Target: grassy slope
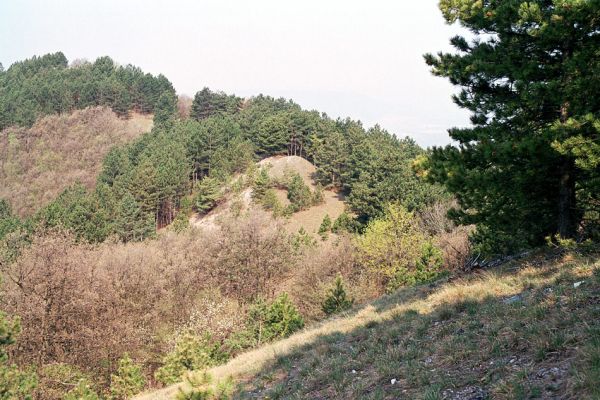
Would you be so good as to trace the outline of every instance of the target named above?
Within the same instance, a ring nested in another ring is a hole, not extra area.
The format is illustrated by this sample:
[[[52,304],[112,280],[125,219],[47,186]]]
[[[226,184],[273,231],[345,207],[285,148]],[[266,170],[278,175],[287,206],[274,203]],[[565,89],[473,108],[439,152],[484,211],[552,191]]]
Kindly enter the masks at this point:
[[[70,114],[47,116],[40,119],[30,128],[8,128],[0,133],[0,197],[9,200],[15,212],[22,216],[29,215],[52,200],[67,187],[79,181],[89,188],[93,187],[101,168],[102,161],[112,146],[127,143],[152,129],[152,115],[133,114],[128,120],[120,119],[108,108],[97,107],[76,111]]]
[[[235,398],[388,399],[525,399],[529,398],[566,399],[600,399],[600,258],[578,256],[571,254],[556,256],[541,253],[494,270],[480,272],[430,285],[405,289],[354,311],[309,328],[289,338],[238,356],[225,365],[209,370],[216,383],[232,376],[236,384]],[[183,384],[145,395],[139,399],[173,399]]]
[[[317,233],[325,215],[329,215],[333,222],[345,209],[344,196],[331,190],[323,190],[323,203],[295,213],[286,219],[286,228],[289,233],[296,233],[302,227],[307,232],[318,238]],[[283,179],[285,173],[298,173],[303,179],[305,184],[314,191],[317,187],[312,177],[317,168],[309,161],[297,156],[274,156],[262,160],[257,164],[262,167],[268,167],[269,175],[275,179]],[[214,229],[217,224],[216,219],[231,214],[231,206],[235,198],[229,196],[224,202],[206,215],[192,215],[189,222],[194,226]],[[239,197],[243,203],[244,209],[250,208],[252,188],[247,188]],[[287,190],[274,189],[282,205],[286,207],[289,203],[287,197]]]

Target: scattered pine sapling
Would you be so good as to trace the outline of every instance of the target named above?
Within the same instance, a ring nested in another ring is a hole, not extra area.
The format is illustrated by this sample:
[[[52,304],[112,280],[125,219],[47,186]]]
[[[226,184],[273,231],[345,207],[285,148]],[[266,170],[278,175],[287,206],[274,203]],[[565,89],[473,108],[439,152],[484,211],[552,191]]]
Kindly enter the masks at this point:
[[[272,189],[267,189],[262,196],[260,201],[264,210],[272,211],[275,216],[280,216],[283,212],[283,207],[277,197],[276,192]]]
[[[323,312],[327,315],[331,315],[351,308],[354,302],[354,299],[349,299],[346,293],[343,282],[342,278],[339,274],[335,280],[334,287],[330,289],[329,293],[322,305]]]
[[[65,400],[100,400],[100,396],[95,392],[90,382],[86,379],[80,379],[76,385],[70,390],[66,394],[62,399]]]
[[[191,388],[191,390],[185,390],[180,388],[176,400],[220,400],[229,399],[234,390],[234,383],[231,377],[215,383],[212,377],[208,372],[205,371],[199,374],[192,374],[186,377],[186,381]]]
[[[111,399],[116,400],[122,400],[130,398],[141,391],[144,387],[146,382],[142,370],[140,366],[134,363],[134,362],[127,353],[119,360],[119,365],[116,374],[111,375],[111,386],[110,384]]]
[[[288,187],[288,194],[287,196],[290,201],[291,205],[294,207],[294,211],[298,211],[303,210],[309,208],[312,203],[312,194],[309,187],[304,183],[304,181],[300,175],[296,173],[292,177],[289,182]]]
[[[304,247],[314,247],[316,244],[316,240],[301,226],[296,234],[292,236],[291,241],[292,239],[292,245],[296,251],[300,250]]]
[[[249,345],[257,345],[278,338],[286,337],[298,330],[304,327],[304,320],[286,293],[282,293],[270,304],[260,299],[250,308],[247,325],[253,343]]]
[[[256,175],[252,186],[253,188],[252,196],[256,201],[261,202],[267,191],[267,190],[271,188],[272,184],[271,180],[269,176],[267,168],[261,168]]]
[[[160,382],[164,384],[172,384],[181,380],[182,376],[186,371],[199,370],[209,367],[224,361],[229,357],[221,351],[219,343],[212,343],[209,336],[202,338],[192,334],[185,334],[177,339],[174,350],[167,354],[163,361],[163,366],[158,369],[155,374],[155,378]]]
[[[187,197],[181,198],[181,203],[180,208],[172,224],[172,227],[174,231],[179,233],[189,228],[189,218],[192,211],[192,201]]]
[[[25,399],[31,398],[31,394],[37,385],[37,377],[33,374],[19,370],[17,366],[8,363],[8,353],[6,349],[7,346],[14,344],[16,337],[20,331],[20,322],[18,318],[9,319],[4,313],[0,311],[0,377],[4,378],[0,380],[0,400]]]
[[[322,240],[326,240],[330,231],[332,227],[332,222],[328,214],[326,214],[322,221],[322,222],[319,228],[318,232],[322,239]]]
[[[347,212],[342,212],[344,213],[340,214],[333,224],[331,229],[333,233],[339,234],[345,231],[352,233],[356,231],[356,224],[354,220],[350,216]]]
[[[321,184],[317,184],[312,196],[312,205],[316,206],[321,204],[324,203],[324,192],[323,187]]]

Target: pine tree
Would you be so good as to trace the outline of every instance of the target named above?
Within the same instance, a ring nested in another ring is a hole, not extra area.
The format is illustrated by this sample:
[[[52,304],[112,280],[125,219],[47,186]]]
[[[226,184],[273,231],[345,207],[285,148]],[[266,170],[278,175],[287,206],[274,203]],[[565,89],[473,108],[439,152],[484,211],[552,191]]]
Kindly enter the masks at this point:
[[[145,379],[141,367],[135,363],[129,356],[128,354],[125,354],[119,361],[119,365],[116,374],[112,374],[110,387],[111,397],[112,400],[124,400],[132,397],[143,389],[145,385]]]
[[[252,135],[252,139],[256,145],[258,154],[262,157],[281,154],[286,154],[288,150],[290,123],[288,113],[278,113],[269,115],[261,119],[256,128],[256,132]]]
[[[159,206],[161,186],[159,180],[159,173],[157,169],[149,158],[145,158],[133,171],[130,181],[129,190],[142,209],[144,213],[151,214],[157,216]]]
[[[168,130],[173,128],[174,122],[176,117],[177,109],[177,97],[173,92],[169,91],[164,91],[160,96],[154,108],[154,126],[159,128]]]
[[[271,180],[269,176],[267,168],[261,168],[258,173],[254,180],[253,184],[253,188],[252,197],[256,200],[260,202],[263,198],[267,191],[271,186]]]
[[[322,309],[325,314],[329,315],[344,311],[352,307],[354,300],[348,298],[344,287],[342,277],[339,275],[335,278],[334,287],[330,289],[329,293],[322,305]]]
[[[330,216],[326,214],[322,221],[322,222],[319,228],[318,232],[322,239],[322,240],[326,240],[330,231],[332,227],[332,222]]]
[[[212,209],[216,204],[221,195],[220,184],[215,178],[207,177],[198,182],[196,187],[197,193],[195,200],[195,206],[197,210],[201,213],[205,213]]]
[[[596,50],[600,45],[600,6],[598,1],[508,1],[442,0],[439,7],[448,23],[458,22],[470,30],[474,37],[471,41],[459,36],[450,40],[457,53],[424,56],[435,75],[445,77],[463,89],[454,99],[459,106],[471,111],[473,127],[452,129],[449,134],[459,145],[433,149],[428,173],[433,180],[444,183],[458,198],[461,207],[453,216],[463,224],[478,224],[477,238],[481,250],[493,253],[512,251],[516,248],[542,243],[545,236],[557,233],[564,237],[573,237],[585,213],[599,203],[598,166],[600,123],[600,55]],[[591,157],[596,159],[593,170],[584,168],[581,161]]]
[[[120,201],[117,208],[117,215],[115,225],[115,230],[120,239],[125,242],[132,241],[139,241],[151,236],[154,234],[154,216],[148,213],[144,213],[132,195],[127,192]]]
[[[292,177],[288,185],[288,192],[287,196],[291,203],[295,211],[303,210],[309,208],[312,202],[312,194],[309,187],[305,184],[303,179],[300,175],[296,173]]]

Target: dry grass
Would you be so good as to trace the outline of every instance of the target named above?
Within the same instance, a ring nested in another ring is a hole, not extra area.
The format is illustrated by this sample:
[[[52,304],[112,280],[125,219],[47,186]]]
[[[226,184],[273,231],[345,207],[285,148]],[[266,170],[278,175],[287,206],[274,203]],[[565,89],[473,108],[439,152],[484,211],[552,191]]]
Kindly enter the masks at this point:
[[[29,215],[52,200],[67,187],[79,181],[87,187],[92,188],[101,169],[102,161],[111,147],[131,141],[152,128],[152,115],[133,114],[129,120],[120,119],[108,108],[95,107],[76,111],[70,114],[49,116],[40,119],[30,128],[9,128],[0,133],[0,181],[4,184],[0,185],[0,197],[9,200],[15,212],[22,216]]]
[[[295,233],[302,229],[318,238],[317,233],[325,215],[329,215],[333,222],[345,209],[345,203],[343,195],[331,190],[323,190],[323,203],[295,213],[286,219],[285,225],[287,232]],[[317,168],[309,161],[298,156],[276,156],[263,159],[258,163],[258,167],[268,167],[270,177],[276,180],[283,180],[286,174],[297,173],[303,178],[305,184],[313,190],[317,187],[312,177]],[[225,218],[231,214],[231,206],[236,199],[230,192],[222,203],[205,216],[193,215],[190,220],[191,225],[211,230],[217,227],[219,218]],[[242,203],[243,210],[250,208],[252,189],[246,189],[239,197]],[[289,204],[286,190],[274,189],[280,202],[284,207]],[[233,179],[244,179],[246,176],[237,176]]]
[[[518,263],[514,262],[496,270],[482,272],[431,285],[405,289],[345,315],[329,320],[286,339],[243,354],[208,372],[218,381],[232,376],[238,385],[233,398],[280,398],[351,399],[364,398],[465,399],[468,393],[480,393],[487,398],[510,399],[543,398],[569,399],[598,398],[597,379],[600,375],[600,309],[598,295],[600,287],[600,262],[598,257],[551,257],[542,253]],[[171,399],[185,383],[139,397],[139,399]],[[582,282],[581,286],[574,287],[574,282]]]

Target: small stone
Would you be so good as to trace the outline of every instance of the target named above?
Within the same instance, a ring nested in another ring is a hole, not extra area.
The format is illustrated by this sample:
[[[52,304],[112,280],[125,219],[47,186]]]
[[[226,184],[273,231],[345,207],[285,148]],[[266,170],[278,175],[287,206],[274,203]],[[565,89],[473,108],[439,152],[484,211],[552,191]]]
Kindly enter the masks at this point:
[[[351,372],[353,373],[351,374],[356,374],[357,372],[357,371],[353,369]]]
[[[391,380],[391,384],[394,385],[397,381],[398,380],[394,378],[392,379]]]
[[[578,281],[580,282],[575,282],[573,285],[574,288],[577,288],[585,282],[586,281]]]
[[[518,295],[515,295],[503,300],[504,303],[507,304],[512,304],[523,300],[523,298],[521,295],[517,294]]]

